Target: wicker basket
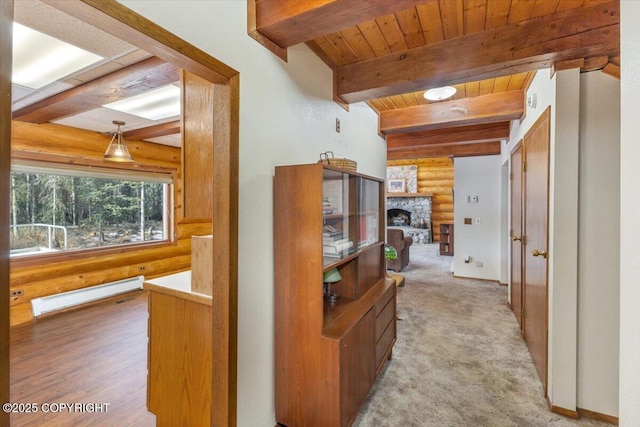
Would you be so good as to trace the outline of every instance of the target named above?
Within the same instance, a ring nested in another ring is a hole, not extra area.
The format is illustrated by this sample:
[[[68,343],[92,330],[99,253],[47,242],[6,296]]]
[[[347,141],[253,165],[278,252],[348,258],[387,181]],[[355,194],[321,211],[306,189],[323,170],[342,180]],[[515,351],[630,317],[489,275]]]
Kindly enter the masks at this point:
[[[357,162],[353,160],[344,158],[335,158],[333,152],[329,151],[320,154],[320,160],[317,162],[337,168],[343,169],[347,171],[353,172],[357,172]]]

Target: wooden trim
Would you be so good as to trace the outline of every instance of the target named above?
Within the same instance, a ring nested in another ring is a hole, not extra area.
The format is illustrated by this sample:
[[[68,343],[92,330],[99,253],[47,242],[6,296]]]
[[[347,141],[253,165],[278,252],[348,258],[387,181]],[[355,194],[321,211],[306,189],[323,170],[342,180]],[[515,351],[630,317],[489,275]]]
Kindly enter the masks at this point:
[[[401,151],[392,151],[387,153],[387,160],[416,159],[434,157],[461,157],[472,156],[497,155],[501,153],[501,141],[489,141],[491,142],[465,144],[459,145],[437,145],[416,149],[409,149]]]
[[[225,84],[228,79],[238,74],[237,71],[151,21],[115,1],[93,0],[71,0],[67,1],[43,0],[43,2],[119,38],[187,71],[199,76],[214,83]]]
[[[615,78],[620,79],[620,66],[612,63],[610,63],[606,65],[602,71],[603,71],[603,73]]]
[[[10,174],[11,128],[11,86],[12,64],[12,29],[14,4],[12,0],[1,0],[0,5],[0,58],[3,58],[0,62],[0,184],[0,206],[9,206],[10,200]],[[0,236],[0,402],[10,402],[10,359],[9,355],[10,343],[9,315],[10,311],[10,269],[9,254],[10,250],[9,233],[3,232]],[[0,210],[0,228],[7,231],[10,225],[9,208]],[[0,425],[9,425],[10,420],[9,413],[0,411]]]
[[[553,413],[561,415],[570,418],[575,419],[579,419],[579,416],[577,411],[572,410],[553,405],[550,405],[550,406],[549,410]]]
[[[411,148],[420,148],[424,146],[429,146],[445,144],[464,143],[472,143],[494,141],[497,139],[508,139],[510,132],[510,122],[504,121],[505,122],[489,123],[476,125],[437,129],[413,132],[399,133],[390,134],[386,137],[387,143],[387,152]]]
[[[581,408],[577,408],[577,414],[582,418],[586,418],[600,421],[608,423],[618,427],[619,424],[619,418],[616,416],[609,415]]]

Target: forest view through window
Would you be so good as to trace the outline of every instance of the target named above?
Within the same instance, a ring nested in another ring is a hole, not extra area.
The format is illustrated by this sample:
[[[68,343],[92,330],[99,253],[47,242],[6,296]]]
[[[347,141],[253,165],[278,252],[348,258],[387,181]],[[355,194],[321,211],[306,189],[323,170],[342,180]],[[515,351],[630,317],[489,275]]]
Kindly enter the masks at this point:
[[[11,169],[10,232],[11,257],[31,256],[63,251],[71,251],[163,240],[167,240],[167,214],[168,187],[172,180],[169,174],[137,173],[105,169],[78,168],[66,169],[18,164]]]

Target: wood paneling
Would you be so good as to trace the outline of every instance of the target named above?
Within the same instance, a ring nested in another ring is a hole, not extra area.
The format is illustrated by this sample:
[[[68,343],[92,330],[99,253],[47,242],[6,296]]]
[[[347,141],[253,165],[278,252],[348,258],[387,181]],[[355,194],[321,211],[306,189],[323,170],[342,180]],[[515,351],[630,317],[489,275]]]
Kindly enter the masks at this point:
[[[182,76],[182,100],[183,146],[182,152],[183,160],[183,212],[185,218],[199,218],[211,220],[213,216],[213,202],[205,203],[205,201],[212,201],[213,193],[213,140],[214,126],[212,118],[214,117],[214,84],[185,71]]]
[[[181,120],[177,120],[171,122],[154,125],[125,132],[123,132],[123,138],[133,140],[143,140],[163,136],[177,134],[181,132]]]
[[[12,41],[13,0],[0,1],[0,58],[3,58],[0,62],[0,184],[0,206],[8,207],[10,199],[10,172],[11,128],[10,124],[11,110]],[[9,208],[2,208],[0,212],[0,228],[6,232],[0,233],[0,402],[10,402],[9,367],[9,287],[9,257],[10,245],[8,232],[10,223]],[[9,425],[9,414],[2,411],[0,415],[0,425]]]
[[[387,160],[415,159],[426,157],[440,157],[445,156],[462,157],[473,156],[496,155],[500,154],[501,150],[501,141],[493,141],[489,142],[467,144],[455,145],[437,145],[414,149],[400,150],[387,153]]]
[[[443,157],[439,158],[424,158],[405,160],[388,161],[387,166],[417,165],[418,169],[418,192],[422,192],[431,194],[432,206],[432,213],[431,217],[433,237],[433,241],[436,242],[440,240],[440,224],[445,223],[453,223],[454,208],[453,201],[454,171],[454,167],[452,159],[448,157]]]
[[[30,304],[31,299],[66,291],[78,289],[142,274],[149,278],[184,270],[190,267],[191,234],[211,234],[211,223],[201,222],[175,225],[176,241],[171,244],[155,244],[123,251],[113,248],[93,254],[64,254],[47,263],[12,260],[11,275],[11,289],[23,289],[23,295],[11,298],[11,324],[19,324],[32,319]],[[109,141],[109,137],[92,132],[51,124],[36,125],[15,120],[12,124],[12,156],[19,158],[36,158],[42,160],[67,160],[76,164],[104,164],[102,158],[104,150]],[[179,200],[177,195],[181,191],[180,170],[180,149],[142,142],[126,142],[136,161],[132,167],[145,169],[146,165],[174,172],[174,200]],[[174,206],[173,218],[181,217],[180,206]],[[59,154],[64,146],[64,156]]]
[[[550,67],[556,61],[597,56],[619,56],[619,1],[590,5],[484,31],[447,39],[443,42],[431,44],[363,61],[338,65],[336,78],[338,96],[349,103],[420,90],[429,87],[481,80],[485,78],[508,75]],[[451,17],[450,28],[454,25]],[[457,52],[453,57],[449,52]]]

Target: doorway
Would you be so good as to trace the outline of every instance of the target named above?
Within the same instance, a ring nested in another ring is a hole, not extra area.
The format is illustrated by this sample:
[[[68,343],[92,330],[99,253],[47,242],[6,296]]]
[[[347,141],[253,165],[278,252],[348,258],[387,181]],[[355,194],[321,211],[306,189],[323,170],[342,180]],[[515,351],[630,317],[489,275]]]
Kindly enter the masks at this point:
[[[213,240],[213,251],[219,268],[211,274],[214,276],[212,329],[217,332],[212,356],[213,374],[212,418],[215,425],[235,425],[236,409],[237,273],[238,136],[239,122],[239,75],[236,71],[125,7],[115,2],[91,5],[81,1],[53,2],[53,7],[103,31],[114,35],[135,46],[144,46],[144,50],[209,82],[214,86],[214,113],[207,125],[213,129],[213,139],[216,145],[216,154],[213,159],[214,186],[212,195],[213,227],[216,231]],[[13,0],[0,1],[0,54],[3,59],[0,69],[0,127],[2,134],[0,141],[0,174],[3,185],[0,189],[0,205],[9,205],[9,183],[11,139],[11,66],[12,46]],[[0,238],[0,292],[3,296],[0,324],[0,400],[7,403],[10,399],[9,380],[9,233],[1,233]],[[0,213],[0,226],[9,229],[8,211]],[[0,413],[0,425],[9,425],[9,414]]]

